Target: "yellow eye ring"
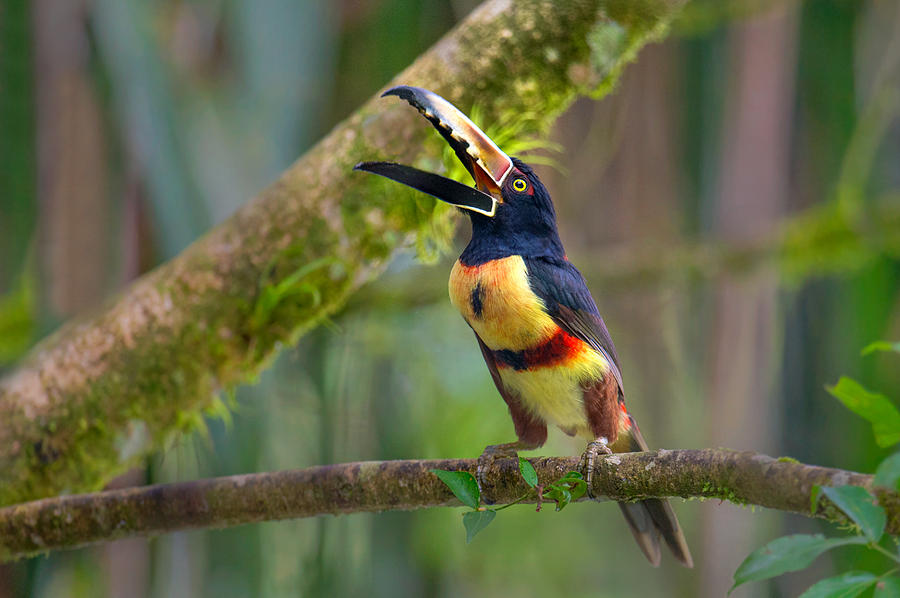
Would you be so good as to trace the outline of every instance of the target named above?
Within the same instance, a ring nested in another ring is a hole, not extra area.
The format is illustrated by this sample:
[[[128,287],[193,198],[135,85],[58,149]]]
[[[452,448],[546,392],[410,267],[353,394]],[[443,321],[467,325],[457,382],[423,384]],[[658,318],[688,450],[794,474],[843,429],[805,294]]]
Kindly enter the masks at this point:
[[[512,185],[514,190],[518,192],[524,192],[527,188],[527,184],[525,180],[521,178],[515,178]]]

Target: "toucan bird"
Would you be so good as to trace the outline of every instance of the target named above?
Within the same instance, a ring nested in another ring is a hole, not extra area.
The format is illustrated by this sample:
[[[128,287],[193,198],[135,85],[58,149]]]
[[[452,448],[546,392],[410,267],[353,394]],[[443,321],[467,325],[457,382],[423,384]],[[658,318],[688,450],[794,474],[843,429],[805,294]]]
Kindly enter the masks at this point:
[[[548,424],[556,425],[566,433],[589,440],[584,459],[589,480],[597,453],[645,451],[648,447],[626,406],[617,352],[581,273],[569,262],[558,233],[555,212],[549,193],[530,166],[506,154],[458,109],[437,94],[419,87],[397,86],[384,93],[400,97],[419,110],[446,139],[475,181],[474,188],[432,173],[389,162],[362,162],[354,168],[390,178],[465,210],[472,221],[472,238],[452,269],[449,284],[450,299],[472,329],[494,382],[509,409],[518,441],[487,447],[478,462],[542,446],[546,441]],[[651,499],[619,505],[640,548],[654,567],[660,563],[660,536],[680,562],[691,568],[691,555],[674,512],[666,499]]]

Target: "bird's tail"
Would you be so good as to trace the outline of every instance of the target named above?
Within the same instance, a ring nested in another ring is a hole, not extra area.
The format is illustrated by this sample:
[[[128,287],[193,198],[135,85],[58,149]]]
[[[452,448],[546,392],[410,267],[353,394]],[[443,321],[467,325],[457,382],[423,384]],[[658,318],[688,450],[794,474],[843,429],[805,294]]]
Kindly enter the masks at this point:
[[[644,554],[654,567],[660,564],[660,538],[661,536],[675,557],[686,567],[693,567],[693,561],[683,533],[669,501],[665,499],[647,499],[639,502],[618,503],[634,537]],[[617,452],[635,452],[649,450],[634,420],[630,415],[626,415],[630,420],[630,427],[620,433],[619,438],[612,448]]]

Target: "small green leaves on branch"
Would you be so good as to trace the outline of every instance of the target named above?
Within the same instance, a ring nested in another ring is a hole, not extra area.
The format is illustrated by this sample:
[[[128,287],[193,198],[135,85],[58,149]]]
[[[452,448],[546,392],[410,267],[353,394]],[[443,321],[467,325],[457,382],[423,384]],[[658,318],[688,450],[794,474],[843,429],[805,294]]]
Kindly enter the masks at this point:
[[[527,484],[532,488],[536,488],[538,484],[538,477],[534,468],[528,460],[520,456],[518,459],[520,473]]]
[[[478,509],[480,502],[480,491],[477,483],[474,477],[471,473],[464,471],[449,471],[437,469],[433,469],[431,472],[438,476],[441,480],[463,504],[473,509]]]
[[[481,496],[478,484],[474,476],[466,471],[451,471],[436,469],[430,470],[441,480],[462,503],[473,510],[463,514],[463,522],[466,532],[466,544],[470,543],[475,536],[492,522],[496,515],[496,510],[480,506]]]
[[[573,500],[577,500],[586,494],[587,488],[586,484],[581,473],[572,471],[556,482],[547,486],[544,491],[543,498],[557,502],[556,511],[560,511]]]
[[[587,488],[581,473],[575,471],[571,471],[557,481],[544,487],[538,487],[538,475],[530,462],[526,459],[519,457],[519,471],[527,484],[538,492],[542,500],[551,500],[557,502],[556,511],[560,511],[573,500],[577,500],[586,494]],[[541,501],[538,501],[537,511],[541,510]],[[520,499],[528,498],[528,494]]]
[[[496,515],[496,510],[490,509],[477,510],[466,512],[463,517],[463,523],[466,530],[466,544],[470,543],[477,533],[483,530],[492,522]]]
[[[537,511],[541,511],[541,501],[548,500],[556,502],[556,511],[560,511],[573,500],[577,500],[586,494],[587,486],[580,472],[570,471],[557,481],[544,487],[539,485],[538,475],[534,467],[526,458],[518,457],[519,474],[531,490],[513,501],[499,507],[491,508],[481,505],[481,492],[474,476],[467,471],[451,471],[436,469],[431,470],[450,490],[462,503],[473,509],[463,514],[463,522],[466,532],[466,542],[470,543],[473,538],[493,521],[499,511],[524,501],[537,498]]]

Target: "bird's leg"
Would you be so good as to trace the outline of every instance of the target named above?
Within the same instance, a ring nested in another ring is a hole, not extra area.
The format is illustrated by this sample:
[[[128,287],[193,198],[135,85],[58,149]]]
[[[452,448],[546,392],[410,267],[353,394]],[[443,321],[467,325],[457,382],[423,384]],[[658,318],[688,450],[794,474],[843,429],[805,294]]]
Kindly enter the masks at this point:
[[[520,440],[513,442],[486,446],[482,453],[477,459],[476,479],[483,499],[484,499],[485,476],[488,470],[493,464],[494,460],[500,458],[517,457],[518,450],[528,450],[538,448],[539,445]],[[494,503],[484,500],[489,505]]]
[[[579,468],[582,470],[586,485],[587,494],[589,498],[593,499],[592,480],[596,457],[600,454],[608,455],[613,453],[608,445],[608,439],[601,436],[593,441],[589,442],[580,460]]]

